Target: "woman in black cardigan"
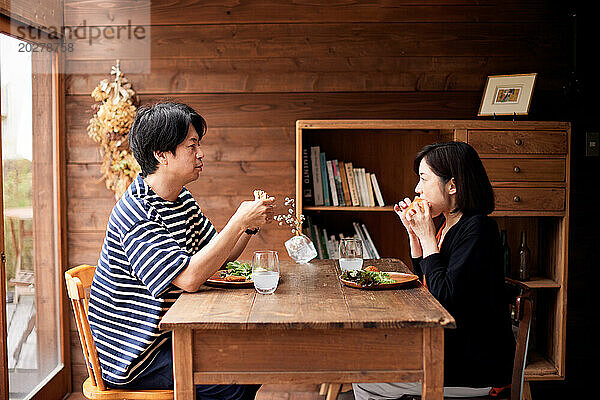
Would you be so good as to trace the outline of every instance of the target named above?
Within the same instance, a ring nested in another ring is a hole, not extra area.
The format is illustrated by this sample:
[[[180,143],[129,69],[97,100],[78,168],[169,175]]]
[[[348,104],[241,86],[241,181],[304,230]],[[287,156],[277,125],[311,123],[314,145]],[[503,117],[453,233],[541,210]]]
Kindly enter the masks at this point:
[[[505,298],[501,243],[496,222],[488,216],[494,209],[493,190],[479,156],[471,146],[461,141],[429,145],[423,148],[415,158],[414,167],[419,179],[415,190],[423,201],[423,207],[409,207],[412,201],[407,198],[396,205],[395,209],[408,233],[413,267],[432,294],[455,317],[457,329],[445,331],[445,384],[444,395],[450,397],[477,396],[487,395],[491,389],[510,384],[515,345]],[[354,384],[356,400],[400,398],[404,395],[420,395],[421,388],[419,383],[383,383],[379,384]],[[443,214],[443,222],[437,230],[432,218]]]

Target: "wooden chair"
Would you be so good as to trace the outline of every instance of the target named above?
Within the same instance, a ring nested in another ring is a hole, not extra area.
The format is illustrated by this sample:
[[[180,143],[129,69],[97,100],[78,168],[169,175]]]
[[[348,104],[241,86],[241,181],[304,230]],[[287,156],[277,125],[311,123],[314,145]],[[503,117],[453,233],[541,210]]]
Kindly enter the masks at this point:
[[[533,317],[533,301],[531,289],[522,283],[518,281],[507,278],[505,282],[507,291],[508,301],[510,305],[509,311],[513,325],[518,325],[516,337],[516,346],[512,376],[510,397],[505,396],[495,397],[490,396],[471,398],[462,398],[463,400],[490,399],[531,400],[531,395],[529,383],[524,380],[524,376],[527,357],[532,317]],[[320,392],[321,396],[326,394],[326,400],[336,400],[342,386],[341,384],[329,384],[325,383],[321,385]],[[418,396],[411,396],[416,399],[421,398]]]
[[[84,357],[89,376],[83,383],[83,393],[89,400],[121,400],[172,400],[174,396],[172,390],[128,390],[107,388],[102,378],[100,365],[97,352],[87,317],[88,303],[88,290],[92,283],[96,267],[88,265],[82,265],[65,271],[66,284],[68,295],[71,300]]]
[[[513,370],[511,386],[511,400],[531,400],[531,394],[529,384],[524,379],[529,343],[529,339],[533,314],[534,304],[531,289],[520,282],[506,278],[506,284],[507,288],[519,291],[514,296],[514,302],[511,298],[510,305],[511,319],[514,325],[518,325],[518,329],[516,337],[516,348],[513,366]]]

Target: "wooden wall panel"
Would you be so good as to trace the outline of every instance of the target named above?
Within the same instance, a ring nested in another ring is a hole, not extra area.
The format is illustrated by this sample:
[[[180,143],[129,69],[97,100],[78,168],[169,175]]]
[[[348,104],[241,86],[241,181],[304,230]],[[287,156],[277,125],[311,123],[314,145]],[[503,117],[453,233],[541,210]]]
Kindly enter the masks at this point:
[[[505,1],[437,0],[403,0],[390,2],[385,0],[365,1],[343,1],[321,2],[286,0],[214,1],[182,0],[168,1],[124,0],[114,3],[108,9],[104,3],[95,0],[67,1],[65,9],[66,24],[71,25],[79,25],[85,19],[89,25],[124,25],[131,21],[136,24],[145,23],[149,14],[153,25],[189,25],[200,24],[255,23],[374,22],[471,22],[488,21],[501,22],[522,21],[539,21],[548,17],[548,11],[543,9],[540,2],[529,1],[526,8],[516,1]]]
[[[282,57],[322,57],[334,55],[341,57],[418,56],[438,56],[442,54],[475,57],[483,55],[507,56],[517,54],[533,56],[547,52],[553,53],[565,48],[565,35],[552,24],[525,24],[513,22],[476,24],[470,23],[443,24],[439,23],[379,23],[275,24],[177,25],[151,27],[144,36],[151,36],[150,49],[153,59],[198,59],[213,58],[236,59]],[[68,60],[105,60],[109,58],[131,58],[146,57],[146,52],[136,52],[138,43],[134,39],[126,41],[127,45],[119,47],[115,39],[107,39],[102,35],[89,46],[89,38],[78,39],[73,36],[74,50],[65,54]]]
[[[74,40],[74,51],[67,54],[66,98],[68,205],[68,259],[70,264],[96,263],[114,198],[99,180],[101,155],[96,144],[87,137],[86,126],[92,114],[90,91],[107,76],[116,58],[145,105],[162,99],[187,102],[206,118],[209,132],[202,141],[206,166],[199,180],[189,186],[204,212],[220,230],[242,200],[247,199],[254,188],[262,188],[281,200],[294,194],[294,151],[295,121],[299,119],[388,119],[475,119],[487,75],[535,72],[539,73],[531,111],[556,119],[560,104],[554,100],[562,91],[568,67],[566,14],[552,2],[540,0],[528,2],[526,7],[517,1],[424,0],[419,2],[374,0],[312,2],[291,0],[250,0],[242,2],[182,0],[130,0],[108,3],[98,0],[66,0],[65,5],[65,25],[109,26],[142,25],[149,38],[150,60],[135,48],[135,42],[99,39],[90,46],[87,39]],[[242,257],[248,260],[253,250],[269,248],[279,250],[282,259],[288,257],[282,243],[292,235],[288,229],[271,224],[255,237]],[[80,388],[86,370],[79,357],[73,357],[73,388]],[[72,351],[79,351],[77,338],[73,340]]]
[[[443,92],[429,93],[426,97],[418,92],[362,92],[358,94],[341,92],[326,92],[324,93],[263,93],[233,94],[205,94],[140,96],[142,104],[151,104],[158,101],[172,100],[186,102],[204,116],[210,129],[214,127],[284,127],[295,130],[295,120],[302,119],[344,118],[357,119],[374,118],[423,119],[435,114],[438,119],[469,118],[475,115],[482,96],[477,92]],[[91,107],[93,103],[92,97],[70,96],[67,107],[67,125],[85,126],[92,114]]]
[[[430,57],[418,56],[402,57],[338,57],[330,55],[316,58],[271,57],[267,58],[223,59],[216,58],[199,60],[179,59],[153,59],[150,66],[151,74],[129,73],[128,78],[135,83],[136,92],[140,94],[171,93],[183,94],[202,93],[310,92],[333,92],[342,90],[346,92],[447,91],[478,91],[484,86],[487,76],[493,74],[511,73],[516,70],[536,71],[541,77],[536,87],[548,90],[559,90],[563,84],[562,77],[565,67],[564,60],[557,62],[556,57],[546,57],[526,58],[511,56],[459,57],[451,56]],[[88,95],[105,75],[87,71],[109,70],[115,59],[94,61],[84,60],[74,60],[69,63],[68,94]],[[142,61],[121,57],[121,65],[124,70],[143,71]]]
[[[0,0],[0,13],[5,15],[28,26],[36,27],[51,33],[60,32],[63,22],[64,0],[46,0],[42,1],[32,0]]]
[[[210,127],[201,142],[204,153],[205,163],[216,161],[261,161],[265,160],[276,161],[294,161],[294,152],[293,133],[288,128],[280,127],[263,127],[217,128]],[[97,162],[102,163],[100,150],[97,144],[91,140],[87,134],[85,127],[77,125],[86,123],[88,119],[82,119],[69,127],[73,133],[67,147],[67,161],[72,164]]]

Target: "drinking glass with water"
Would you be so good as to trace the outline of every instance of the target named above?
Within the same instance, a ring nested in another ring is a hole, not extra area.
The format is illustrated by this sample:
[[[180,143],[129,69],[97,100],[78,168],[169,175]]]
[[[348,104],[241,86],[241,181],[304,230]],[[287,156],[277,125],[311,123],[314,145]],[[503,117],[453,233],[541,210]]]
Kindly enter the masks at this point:
[[[275,251],[256,251],[253,256],[252,267],[252,279],[254,283],[254,286],[258,293],[263,294],[272,294],[276,289],[278,285],[279,275],[279,266],[278,253]]]
[[[350,270],[361,270],[363,263],[363,248],[362,241],[357,238],[343,238],[340,240],[339,255],[340,255],[339,262],[340,268],[342,272]]]

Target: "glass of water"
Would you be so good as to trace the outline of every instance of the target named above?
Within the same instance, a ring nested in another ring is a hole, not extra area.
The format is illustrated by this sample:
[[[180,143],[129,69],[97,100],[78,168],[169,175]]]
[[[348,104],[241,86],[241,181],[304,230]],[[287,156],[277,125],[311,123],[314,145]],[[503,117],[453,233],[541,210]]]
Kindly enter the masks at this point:
[[[256,291],[261,294],[271,294],[277,289],[279,278],[279,266],[278,253],[275,251],[255,251],[253,256],[252,267],[252,278]]]
[[[350,270],[361,270],[363,263],[363,248],[362,241],[357,238],[340,238],[339,255],[339,263],[341,271],[344,272]]]

